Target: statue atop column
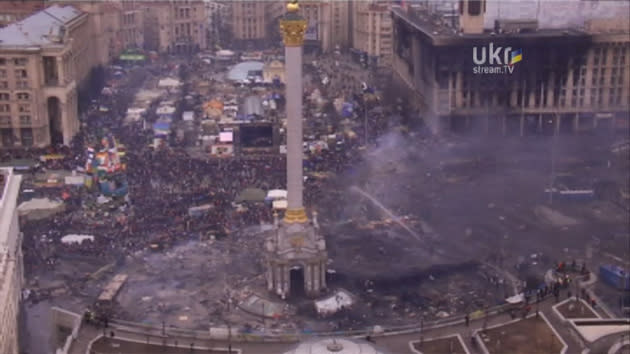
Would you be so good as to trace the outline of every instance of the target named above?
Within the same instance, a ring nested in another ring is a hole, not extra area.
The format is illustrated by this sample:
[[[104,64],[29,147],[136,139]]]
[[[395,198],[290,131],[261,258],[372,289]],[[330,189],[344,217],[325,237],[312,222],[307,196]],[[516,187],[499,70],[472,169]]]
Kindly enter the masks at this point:
[[[284,298],[288,296],[291,288],[290,269],[298,267],[303,271],[305,293],[310,296],[317,296],[326,286],[326,272],[327,256],[325,240],[319,232],[316,213],[313,213],[313,220],[309,221],[303,203],[303,150],[302,105],[303,86],[302,79],[302,53],[307,21],[299,15],[299,3],[293,0],[287,4],[287,14],[279,21],[285,47],[287,143],[287,209],[281,222],[275,215],[274,227],[265,244],[266,250],[267,285],[269,290]]]

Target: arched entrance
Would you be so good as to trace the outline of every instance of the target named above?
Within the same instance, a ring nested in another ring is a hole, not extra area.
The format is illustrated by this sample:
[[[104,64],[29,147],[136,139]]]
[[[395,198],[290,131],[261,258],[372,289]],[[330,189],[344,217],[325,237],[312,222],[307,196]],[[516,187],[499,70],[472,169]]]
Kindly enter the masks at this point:
[[[63,130],[61,108],[61,104],[60,100],[56,97],[49,97],[47,100],[47,108],[49,123],[49,130],[51,145],[63,144]]]
[[[290,283],[289,296],[293,298],[302,298],[306,296],[305,287],[305,280],[304,267],[301,265],[297,265],[290,268]]]

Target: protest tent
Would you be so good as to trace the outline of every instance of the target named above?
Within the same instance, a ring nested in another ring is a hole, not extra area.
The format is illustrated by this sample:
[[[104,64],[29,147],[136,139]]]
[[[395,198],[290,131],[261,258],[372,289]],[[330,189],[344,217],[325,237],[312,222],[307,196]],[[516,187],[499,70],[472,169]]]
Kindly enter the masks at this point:
[[[158,85],[158,87],[163,88],[173,88],[181,86],[181,82],[179,80],[171,78],[167,78],[159,80]]]
[[[236,201],[239,202],[247,201],[254,202],[261,202],[265,200],[266,193],[261,189],[255,188],[246,188],[237,196]]]
[[[273,190],[269,190],[267,194],[267,198],[270,199],[286,199],[287,197],[287,190],[275,189]]]

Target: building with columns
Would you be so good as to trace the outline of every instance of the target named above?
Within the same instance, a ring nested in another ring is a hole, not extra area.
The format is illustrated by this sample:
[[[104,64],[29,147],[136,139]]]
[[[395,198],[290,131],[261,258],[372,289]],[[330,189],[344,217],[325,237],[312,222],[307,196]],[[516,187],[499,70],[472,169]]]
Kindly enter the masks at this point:
[[[268,289],[283,298],[304,293],[308,296],[317,296],[326,286],[326,272],[327,260],[326,243],[319,230],[316,213],[310,221],[303,206],[303,140],[302,117],[303,84],[302,63],[304,36],[307,29],[307,21],[299,15],[299,7],[296,1],[292,1],[287,7],[287,13],[280,23],[285,49],[287,138],[287,209],[282,220],[275,216],[274,227],[267,237],[265,245],[266,249],[265,264]],[[295,279],[303,279],[303,284],[298,284]]]
[[[263,40],[267,38],[269,17],[271,13],[267,9],[273,5],[266,1],[232,1],[229,5],[231,8],[230,13],[232,17],[229,22],[231,26],[233,39],[241,43],[248,43],[253,44],[257,41]]]
[[[369,1],[355,1],[353,4],[353,10],[352,47],[360,52],[365,54],[372,65],[387,66],[391,65],[392,55],[392,19],[389,11],[390,5],[388,1],[381,1],[371,0]]]
[[[208,17],[206,12],[207,8],[206,4],[200,0],[170,0],[166,1],[136,0],[136,7],[145,11],[137,17],[142,18],[144,47],[149,50],[153,50],[163,53],[172,53],[176,54],[191,53],[208,49]]]
[[[304,17],[308,23],[308,27],[305,36],[305,46],[310,46],[318,48],[323,52],[329,52],[334,50],[338,46],[341,48],[350,46],[349,19],[349,1],[323,1],[312,0],[300,2],[300,15]]]
[[[625,2],[606,2],[589,4],[587,11],[577,2],[536,2],[511,17],[507,10],[484,0],[460,0],[457,9],[457,19],[447,19],[420,6],[393,7],[394,35],[393,67],[396,79],[406,89],[425,123],[435,132],[473,132],[504,135],[561,134],[595,130],[608,134],[616,131],[627,132],[629,126],[630,68],[629,4]],[[512,63],[513,53],[517,61]]]
[[[60,6],[73,6],[88,15],[88,22],[91,32],[91,50],[97,59],[96,65],[101,65],[105,66],[120,55],[124,48],[128,46],[131,41],[128,40],[127,29],[123,30],[122,26],[125,24],[123,16],[123,0],[111,0],[106,2],[96,1],[74,0],[55,0],[51,2]],[[132,1],[125,1],[129,5]]]
[[[18,219],[17,202],[22,176],[14,173],[12,168],[0,168],[0,175],[0,353],[7,354],[20,354],[18,335],[19,331],[19,315],[22,290],[24,279],[22,247],[22,235],[20,231]]]
[[[0,29],[0,146],[5,147],[46,146],[52,144],[69,144],[72,138],[79,131],[77,88],[88,76],[92,68],[100,62],[99,54],[92,46],[91,28],[88,21],[88,15],[71,6],[53,5],[27,18]]]
[[[2,1],[2,6],[0,6],[0,28],[14,22],[19,21],[40,10],[42,10],[45,6],[45,0],[9,0],[7,1]]]
[[[122,12],[120,16],[120,43],[123,49],[130,48],[144,48],[144,13],[140,4],[134,0],[130,1],[128,0],[122,2]]]

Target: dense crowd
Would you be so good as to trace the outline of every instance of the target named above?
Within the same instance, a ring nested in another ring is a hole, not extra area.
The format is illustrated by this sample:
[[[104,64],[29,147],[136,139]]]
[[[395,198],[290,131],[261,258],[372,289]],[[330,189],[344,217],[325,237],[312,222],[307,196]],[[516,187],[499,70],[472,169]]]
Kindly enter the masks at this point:
[[[283,154],[215,159],[200,159],[189,156],[183,147],[172,144],[166,148],[156,150],[149,145],[153,134],[143,129],[141,122],[124,125],[122,119],[136,90],[154,74],[164,75],[164,64],[129,70],[126,78],[121,80],[112,95],[98,97],[82,116],[83,128],[70,146],[39,150],[22,151],[5,154],[4,160],[19,158],[36,158],[43,153],[58,153],[64,155],[63,159],[44,162],[34,173],[55,169],[73,170],[85,163],[86,147],[107,133],[112,133],[126,148],[126,173],[129,190],[128,198],[112,205],[101,206],[95,202],[98,192],[84,188],[48,188],[40,192],[42,196],[56,198],[62,193],[67,194],[65,211],[50,219],[29,222],[23,225],[24,233],[33,237],[24,243],[26,251],[34,254],[28,267],[55,266],[57,257],[70,254],[92,257],[121,259],[155,243],[172,244],[178,240],[211,234],[226,235],[245,226],[272,222],[273,210],[268,203],[246,202],[237,207],[234,202],[238,195],[246,188],[271,189],[284,189],[286,185],[286,160]],[[348,139],[326,150],[304,154],[308,172],[321,172],[320,177],[308,177],[305,184],[305,203],[322,211],[335,212],[335,208],[327,208],[323,203],[330,205],[335,196],[335,189],[330,187],[326,178],[331,175],[343,173],[360,158],[359,148],[362,132],[358,131],[359,139]],[[323,92],[342,92],[348,99],[361,93],[361,78],[357,75],[343,73],[343,69],[326,60],[318,66],[324,71],[310,73],[317,78],[316,85]],[[338,123],[340,118],[334,111],[320,118],[324,131],[314,132],[320,135],[332,133],[343,135]],[[60,242],[61,237],[70,233],[94,235],[94,241],[68,245]],[[384,120],[384,112],[370,114],[371,129],[375,131]],[[190,216],[188,208],[210,204],[208,211],[202,215]],[[328,89],[321,83],[321,75],[329,76],[330,81]],[[357,120],[363,119],[361,102],[357,102]],[[306,103],[307,114],[314,114],[318,108]],[[101,105],[112,107],[107,113],[98,110]],[[148,120],[156,119],[154,111],[149,113]],[[44,235],[46,242],[39,238]]]

